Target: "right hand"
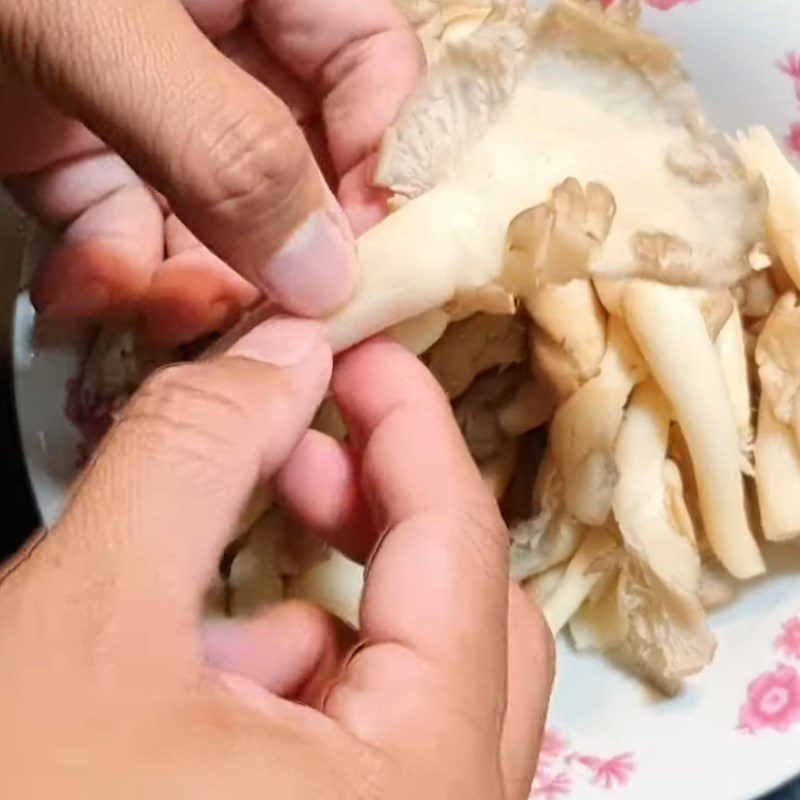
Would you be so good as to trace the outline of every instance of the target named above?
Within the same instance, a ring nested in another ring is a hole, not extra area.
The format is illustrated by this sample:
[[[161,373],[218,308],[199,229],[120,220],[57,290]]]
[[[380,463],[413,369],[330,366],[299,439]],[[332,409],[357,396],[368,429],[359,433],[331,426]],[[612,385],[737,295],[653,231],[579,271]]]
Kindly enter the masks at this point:
[[[370,185],[375,149],[419,77],[422,62],[418,41],[390,0],[182,0],[3,0],[0,8],[0,180],[37,216],[63,231],[62,243],[41,268],[31,291],[36,309],[52,318],[101,319],[135,316],[153,340],[169,345],[225,327],[264,292],[289,312],[322,317],[348,300],[357,274],[350,221],[357,232],[379,220],[386,202]],[[338,190],[347,218],[329,190],[322,173]]]
[[[508,531],[471,458],[442,391],[418,360],[394,343],[370,342],[342,356],[334,370],[332,388],[352,435],[350,449],[306,428],[329,384],[332,357],[320,324],[295,319],[275,319],[253,330],[221,358],[169,368],[151,378],[124,412],[83,476],[61,521],[0,576],[0,698],[3,759],[0,796],[11,798],[239,798],[449,800],[524,800],[530,791],[552,675],[552,639],[545,623],[508,579]],[[285,504],[310,528],[368,566],[358,646],[346,655],[338,651],[334,625],[317,608],[297,602],[272,608],[255,620],[200,626],[201,599],[235,522],[257,482],[272,476]]]

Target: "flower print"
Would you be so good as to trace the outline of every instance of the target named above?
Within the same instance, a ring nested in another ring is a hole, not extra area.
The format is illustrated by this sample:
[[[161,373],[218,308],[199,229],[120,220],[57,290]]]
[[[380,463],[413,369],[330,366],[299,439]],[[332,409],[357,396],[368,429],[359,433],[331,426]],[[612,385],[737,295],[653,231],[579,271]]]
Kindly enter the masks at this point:
[[[540,757],[544,760],[550,760],[559,758],[564,754],[568,746],[568,741],[566,737],[556,730],[552,729],[547,729],[543,736],[540,751]]]
[[[762,674],[749,685],[747,693],[747,700],[740,710],[739,719],[739,728],[748,733],[755,733],[769,728],[783,733],[800,720],[800,676],[794,667],[781,664],[774,671]]]
[[[637,768],[633,753],[624,753],[608,759],[587,755],[570,749],[570,742],[568,737],[555,728],[549,727],[545,730],[540,750],[540,761],[530,800],[561,800],[566,797],[580,794],[581,790],[591,784],[601,786],[605,789],[614,789],[628,785]]]
[[[775,641],[774,646],[783,652],[787,656],[800,660],[800,617],[795,617],[785,622],[781,633]]]
[[[552,777],[544,777],[539,779],[534,787],[531,797],[537,800],[558,800],[568,795],[572,789],[572,783],[569,775],[565,772],[561,772]]]
[[[785,61],[777,63],[778,68],[785,74],[796,81],[800,81],[800,52],[791,52],[786,55]]]
[[[648,5],[659,10],[667,11],[682,3],[691,4],[699,1],[697,0],[644,0]]]
[[[800,121],[792,123],[789,134],[787,137],[787,144],[790,150],[800,159]]]
[[[606,760],[591,756],[579,756],[578,761],[594,773],[593,783],[607,789],[617,786],[626,786],[636,768],[636,764],[632,753],[624,753]]]
[[[643,0],[647,5],[656,9],[667,11],[682,3],[691,4],[699,1],[697,0]],[[601,0],[601,4],[605,9],[611,6],[618,0]]]
[[[784,61],[777,62],[777,66],[780,71],[789,77],[794,81],[794,86],[796,97],[800,103],[800,52],[795,51],[787,54]]]

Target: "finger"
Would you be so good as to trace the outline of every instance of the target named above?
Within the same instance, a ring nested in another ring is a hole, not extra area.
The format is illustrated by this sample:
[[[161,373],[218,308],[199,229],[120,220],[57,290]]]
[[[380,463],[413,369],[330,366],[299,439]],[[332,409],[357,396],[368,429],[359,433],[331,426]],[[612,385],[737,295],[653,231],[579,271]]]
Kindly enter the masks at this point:
[[[129,311],[146,290],[163,256],[163,217],[157,202],[149,190],[119,157],[105,150],[95,150],[70,159],[58,161],[39,172],[9,180],[10,191],[29,209],[46,222],[64,229],[60,242],[39,268],[32,287],[32,299],[37,309],[53,318],[72,319],[96,318],[111,314]]]
[[[181,0],[182,4],[203,32],[213,41],[217,41],[240,27],[244,19],[247,4],[246,0]]]
[[[316,86],[322,99],[323,114],[333,160],[340,177],[345,174],[375,150],[388,127],[393,123],[402,104],[416,87],[422,73],[423,61],[420,45],[404,18],[390,0],[351,0],[347,3],[332,3],[327,0],[308,0],[302,3],[287,3],[276,0],[258,0],[250,5],[250,18],[272,54],[302,79]]]
[[[212,38],[216,37],[219,50],[283,101],[302,130],[322,174],[330,186],[335,188],[337,182],[328,149],[327,136],[319,116],[318,102],[315,87],[307,85],[296,76],[291,69],[273,58],[267,46],[244,20],[245,3],[236,3],[236,14],[227,2],[209,4],[208,0],[183,0],[184,5],[198,25]]]
[[[341,654],[339,628],[334,619],[318,607],[302,601],[290,601],[268,609],[256,618],[246,621],[217,621],[204,623],[202,634],[204,650],[208,661],[217,669],[251,680],[272,693],[310,705],[315,705],[338,670]]]
[[[86,0],[34,0],[29,3],[0,5],[0,22],[5,60],[20,77],[41,87],[54,101],[76,114],[112,146],[145,178],[166,196],[175,212],[228,264],[295,313],[312,315],[325,314],[345,302],[354,288],[356,264],[351,232],[314,162],[305,139],[283,103],[214,48],[175,0],[147,0],[134,4],[121,0],[110,0],[99,5]],[[58,17],[58,27],[47,22]]]
[[[273,58],[259,37],[247,26],[241,26],[218,42],[219,49],[235,63],[266,87],[273,94],[282,100],[296,121],[300,123],[314,115],[317,105],[315,96],[292,72]],[[200,25],[203,18],[193,13],[193,17]],[[197,10],[189,7],[190,13]]]
[[[5,70],[0,75],[0,108],[4,109],[0,121],[0,179],[40,172],[57,161],[63,161],[105,149],[104,143],[77,121],[60,112],[48,102],[45,96],[35,89],[18,81]]]
[[[369,645],[353,659],[343,682],[332,697],[329,711],[370,738],[428,726],[461,738],[453,747],[477,746],[476,741],[460,734],[464,726],[474,731],[482,748],[498,742],[505,705],[507,616],[508,536],[498,511],[468,453],[444,394],[420,362],[399,346],[386,342],[371,342],[343,356],[334,374],[333,389],[360,458],[362,487],[370,503],[377,529],[386,531],[370,564],[361,617],[361,632]],[[381,714],[377,717],[369,710],[380,696]]]
[[[275,477],[274,488],[287,508],[305,527],[354,560],[364,563],[375,540],[375,533],[367,514],[358,484],[357,466],[347,449],[333,439],[317,431],[308,432]]]
[[[139,305],[141,328],[148,340],[161,345],[176,345],[186,343],[206,334],[227,329],[243,312],[257,303],[260,295],[253,285],[245,280],[202,244],[174,215],[169,215],[165,225],[167,259],[156,271],[144,297]]]
[[[509,588],[508,645],[508,699],[501,743],[501,761],[507,800],[525,800],[529,797],[535,772],[553,679],[555,658],[553,638],[539,609],[535,609],[519,587],[513,583]]]
[[[273,473],[283,463],[306,431],[327,387],[332,359],[320,325],[295,319],[273,318],[248,334],[224,356],[207,362],[170,368],[153,376],[133,399],[84,474],[53,541],[53,549],[75,566],[68,579],[101,586],[92,602],[114,614],[115,626],[128,637],[115,645],[125,651],[142,646],[142,617],[154,628],[166,628],[175,647],[191,648],[190,633],[200,612],[202,594],[215,573],[222,552],[257,483]],[[107,511],[113,501],[113,516]]]

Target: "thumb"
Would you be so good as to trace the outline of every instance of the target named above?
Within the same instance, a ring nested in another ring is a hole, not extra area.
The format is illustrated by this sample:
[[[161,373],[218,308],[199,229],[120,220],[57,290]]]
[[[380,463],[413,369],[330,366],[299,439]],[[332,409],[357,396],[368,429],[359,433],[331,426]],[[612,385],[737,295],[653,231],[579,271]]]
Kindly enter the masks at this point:
[[[113,147],[166,198],[188,227],[226,262],[288,310],[310,316],[325,315],[348,300],[355,283],[356,264],[352,234],[317,167],[305,139],[286,107],[268,90],[222,55],[200,31],[177,0],[11,0],[0,3],[0,63],[45,92],[62,110],[75,115]]]
[[[162,633],[162,639],[194,635],[204,591],[215,572],[222,552],[257,483],[275,471],[286,460],[310,424],[330,379],[332,357],[320,324],[297,319],[274,318],[250,332],[225,356],[200,364],[185,364],[163,370],[147,381],[112,430],[83,477],[54,535],[48,541],[50,563],[60,564],[59,579],[75,586],[93,587],[89,601],[115,622],[114,629],[128,636],[123,648],[142,647],[141,637]]]

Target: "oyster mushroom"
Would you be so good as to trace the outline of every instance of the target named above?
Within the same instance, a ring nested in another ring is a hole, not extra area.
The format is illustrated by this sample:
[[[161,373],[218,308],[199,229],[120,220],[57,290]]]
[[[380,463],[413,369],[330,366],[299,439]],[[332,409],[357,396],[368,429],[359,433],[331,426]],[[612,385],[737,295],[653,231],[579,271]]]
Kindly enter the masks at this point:
[[[451,324],[440,339],[426,354],[426,363],[451,399],[457,398],[465,391],[479,374],[495,367],[521,363],[526,357],[526,337],[525,328],[516,317],[478,314],[463,321]]]
[[[562,579],[557,587],[551,592],[544,605],[543,612],[552,632],[556,634],[561,630],[580,607],[602,576],[602,572],[598,567],[599,560],[613,551],[618,545],[616,539],[607,531],[601,528],[593,528],[588,530],[581,544],[568,563]]]
[[[494,498],[498,501],[504,494],[512,479],[519,455],[520,442],[518,438],[502,441],[492,456],[488,458],[478,465],[482,478]]]
[[[553,284],[545,285],[526,296],[526,308],[539,329],[563,349],[575,367],[581,379],[586,380],[596,375],[606,348],[606,315],[589,280],[574,280],[564,284]]]
[[[723,372],[704,319],[696,303],[680,289],[647,281],[631,281],[624,289],[622,304],[624,318],[643,355],[652,374],[669,400],[688,445],[696,478],[705,531],[717,557],[736,578],[744,579],[763,573],[765,566],[747,519],[735,413],[727,389]]]
[[[800,289],[800,214],[800,174],[790,163],[766,128],[758,126],[739,136],[734,143],[738,153],[755,178],[763,176],[769,191],[769,200],[766,217],[768,241],[773,254],[779,259],[795,286]]]
[[[516,311],[517,306],[515,297],[501,286],[494,284],[461,291],[456,293],[452,299],[446,303],[443,309],[453,321],[459,321],[479,312],[498,315],[513,315]]]
[[[528,380],[519,386],[512,398],[502,405],[498,413],[498,422],[501,430],[507,437],[512,437],[540,427],[550,420],[555,409],[554,397],[547,387],[533,380]]]
[[[574,518],[565,508],[563,482],[555,466],[551,451],[547,449],[534,484],[534,516],[513,526],[511,530],[511,578],[517,581],[540,573],[569,559],[581,543],[587,527]]]
[[[750,383],[742,322],[738,308],[735,308],[717,337],[715,346],[734,413],[739,444],[741,469],[744,474],[753,476],[752,456],[754,435],[751,421],[752,413]]]
[[[682,82],[674,54],[657,39],[570,0],[559,0],[541,16],[488,20],[472,36],[446,46],[417,96],[409,102],[385,140],[376,180],[408,201],[358,240],[361,282],[353,301],[327,321],[334,347],[339,350],[407,318],[444,304],[458,292],[497,282],[503,270],[503,250],[509,225],[525,211],[547,203],[552,191],[570,176],[583,187],[601,179],[615,200],[616,214],[607,239],[590,264],[593,277],[616,278],[660,274],[670,242],[680,243],[680,259],[669,258],[669,279],[699,285],[730,285],[750,270],[748,255],[761,236],[764,195],[759,181],[747,180],[731,152],[719,152],[724,166],[718,181],[700,185],[673,172],[666,159],[675,148],[712,147],[712,137],[686,115],[675,115],[673,86]],[[648,186],[648,202],[641,202],[641,186]]]
[[[601,587],[602,591],[595,596],[590,596],[570,619],[569,624],[570,635],[576,649],[580,652],[605,653],[614,650],[624,643],[627,632],[627,622],[621,611],[618,596],[618,580],[615,576],[608,584]]]
[[[563,283],[588,277],[593,259],[609,233],[616,209],[614,198],[605,186],[599,183],[590,182],[585,189],[573,178],[569,178],[554,188],[547,202],[521,212],[511,222],[508,228],[502,282],[512,293],[522,298],[534,318],[533,304],[542,309],[542,302],[535,304],[537,290],[547,283]]]
[[[793,429],[800,443],[800,307],[795,293],[788,293],[780,298],[766,322],[758,338],[755,355],[762,392],[766,396],[774,414],[779,421]]]
[[[523,581],[521,585],[525,594],[533,600],[541,607],[552,595],[555,592],[562,581],[566,570],[566,564],[561,564],[550,568],[529,579]]]
[[[800,449],[790,428],[778,420],[775,416],[766,395],[762,395],[759,406],[758,429],[755,445],[755,475],[762,526],[766,538],[775,541],[789,540],[800,537]]]
[[[281,601],[285,595],[284,581],[292,576],[301,574],[310,568],[324,553],[324,546],[317,540],[306,534],[290,521],[280,509],[272,508],[253,525],[232,561],[226,583],[229,597],[229,609],[232,616],[251,616],[258,613],[265,606]]]
[[[613,449],[622,421],[624,409],[633,388],[647,373],[635,345],[619,320],[611,317],[608,324],[608,344],[597,375],[582,386],[559,408],[554,417],[550,429],[551,445],[555,463],[564,484],[565,505],[568,511],[587,525],[599,526],[604,524],[611,508],[612,496],[617,475]]]
[[[354,629],[358,629],[360,604],[364,583],[364,568],[334,550],[330,550],[327,555],[319,560],[308,569],[288,579],[286,593],[287,598],[303,599],[319,605]]]
[[[495,457],[508,441],[500,425],[498,410],[505,398],[514,392],[523,376],[519,370],[508,369],[499,371],[490,372],[480,376],[454,404],[454,414],[472,456],[479,465]]]
[[[671,410],[668,402],[654,381],[649,380],[637,386],[634,390],[615,444],[614,455],[618,478],[613,492],[612,507],[625,549],[649,567],[665,583],[689,593],[697,593],[700,583],[700,559],[691,541],[678,530],[670,513],[665,471]]]
[[[716,642],[709,629],[706,615],[698,595],[663,582],[649,566],[635,557],[628,557],[622,565],[617,586],[617,599],[621,614],[626,621],[625,649],[631,654],[645,675],[661,688],[669,692],[674,691],[677,682],[699,671],[711,662],[716,648]]]
[[[541,329],[532,324],[529,333],[531,373],[535,382],[543,387],[543,390],[553,397],[556,404],[562,403],[579,389],[585,380],[578,365],[562,345],[552,339]]]
[[[426,352],[441,339],[451,321],[450,315],[442,309],[434,308],[419,315],[403,321],[393,326],[386,331],[387,335],[413,353],[419,355]]]
[[[756,358],[761,386],[757,433],[755,447],[755,474],[762,524],[767,539],[784,540],[800,536],[800,504],[797,500],[800,487],[800,409],[798,402],[800,387],[800,308],[792,292],[783,296],[775,306],[757,341]]]

